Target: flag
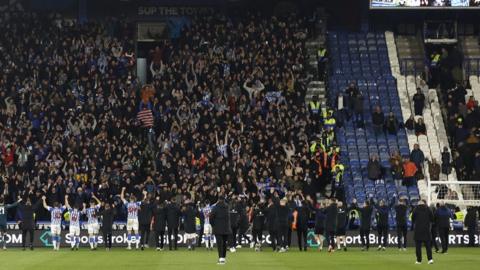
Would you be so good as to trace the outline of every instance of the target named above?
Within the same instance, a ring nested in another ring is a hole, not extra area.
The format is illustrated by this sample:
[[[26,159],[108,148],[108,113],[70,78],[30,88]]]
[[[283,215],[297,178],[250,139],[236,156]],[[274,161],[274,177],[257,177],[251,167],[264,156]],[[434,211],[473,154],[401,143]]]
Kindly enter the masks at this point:
[[[143,110],[139,111],[137,115],[137,119],[141,122],[142,126],[142,127],[149,128],[153,127],[154,121],[152,110],[145,108]]]

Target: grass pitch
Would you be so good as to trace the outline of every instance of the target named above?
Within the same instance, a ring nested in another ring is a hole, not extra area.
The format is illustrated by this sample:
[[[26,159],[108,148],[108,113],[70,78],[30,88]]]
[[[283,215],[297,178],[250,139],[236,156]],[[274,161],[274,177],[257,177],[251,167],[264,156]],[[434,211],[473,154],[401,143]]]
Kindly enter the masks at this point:
[[[216,251],[207,251],[203,248],[192,251],[181,249],[177,251],[164,251],[158,252],[152,249],[142,251],[128,250],[117,248],[107,252],[102,249],[93,252],[85,248],[78,251],[72,251],[68,248],[64,248],[57,252],[44,248],[38,248],[33,251],[23,251],[17,248],[11,248],[5,251],[0,251],[0,269],[17,270],[23,269],[46,270],[66,269],[77,270],[111,269],[120,270],[187,269],[195,270],[202,269],[241,269],[251,270],[260,269],[264,270],[269,269],[281,270],[286,269],[329,269],[367,270],[385,269],[389,270],[428,269],[477,269],[480,264],[480,248],[455,248],[449,249],[449,253],[444,255],[434,253],[434,265],[428,265],[425,256],[422,265],[414,265],[415,259],[414,248],[410,248],[405,252],[399,252],[395,247],[383,252],[372,249],[368,252],[363,252],[356,248],[350,248],[347,252],[337,251],[332,254],[310,250],[306,252],[300,252],[295,249],[285,253],[275,253],[268,249],[261,252],[255,252],[250,249],[244,248],[234,253],[227,253],[227,265],[216,265],[217,255]]]

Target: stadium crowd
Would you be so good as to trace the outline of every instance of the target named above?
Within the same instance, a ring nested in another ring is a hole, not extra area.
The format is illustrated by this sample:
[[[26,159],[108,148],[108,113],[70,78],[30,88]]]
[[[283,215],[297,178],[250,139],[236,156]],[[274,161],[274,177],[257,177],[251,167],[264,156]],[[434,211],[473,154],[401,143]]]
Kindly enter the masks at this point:
[[[0,81],[0,175],[2,179],[0,205],[4,217],[7,209],[18,206],[18,211],[8,211],[9,219],[20,221],[25,240],[28,229],[32,240],[35,221],[50,221],[54,249],[59,250],[62,220],[68,221],[73,239],[71,249],[78,248],[80,231],[79,212],[86,216],[90,247],[96,250],[99,225],[97,214],[101,216],[107,250],[111,247],[111,231],[114,220],[127,221],[128,249],[134,243],[143,248],[148,243],[150,230],[155,230],[158,251],[163,248],[164,236],[167,232],[169,248],[176,249],[180,217],[189,249],[194,247],[197,235],[202,239],[201,222],[212,218],[213,230],[205,226],[205,231],[220,237],[219,257],[225,259],[227,237],[232,252],[244,240],[258,245],[264,230],[268,230],[274,250],[286,251],[291,244],[292,231],[297,230],[299,250],[307,250],[307,227],[313,227],[320,250],[326,237],[330,251],[347,247],[345,237],[347,228],[359,228],[363,250],[369,250],[373,213],[381,240],[378,250],[386,250],[390,211],[396,211],[396,225],[400,239],[398,249],[406,250],[408,202],[396,197],[377,202],[371,197],[364,203],[345,204],[342,183],[343,167],[335,140],[335,127],[354,119],[358,126],[364,127],[363,97],[353,83],[345,92],[347,108],[342,113],[320,107],[320,102],[316,97],[305,107],[306,86],[310,78],[305,66],[308,19],[292,14],[289,18],[264,17],[252,14],[238,18],[229,18],[219,15],[194,18],[177,39],[164,41],[151,51],[149,66],[151,84],[141,85],[135,74],[134,24],[124,20],[108,18],[104,21],[81,24],[57,16],[20,12],[5,12],[0,15],[0,65],[2,69]],[[416,146],[408,159],[393,153],[391,161],[395,180],[403,180],[404,185],[414,185],[424,161],[423,152]],[[378,109],[373,116],[375,131],[395,134],[402,125],[393,115],[384,116]],[[372,156],[367,167],[370,180],[381,180],[383,172],[376,156]],[[250,221],[253,238],[245,236]],[[454,218],[450,210],[445,210],[444,219]],[[417,134],[424,133],[417,123],[414,129]],[[219,207],[211,207],[209,203],[218,202]],[[433,220],[425,220],[427,228]],[[325,190],[330,183],[331,193]],[[211,248],[208,237],[206,247]]]
[[[142,190],[148,190],[150,200],[158,196],[163,201],[175,197],[178,203],[189,199],[214,201],[219,194],[242,196],[249,205],[276,195],[292,197],[297,193],[311,197],[330,183],[331,171],[338,159],[332,130],[322,132],[320,111],[310,112],[304,105],[307,77],[304,66],[306,29],[308,22],[302,17],[294,15],[287,19],[268,18],[252,15],[237,19],[227,19],[221,16],[194,18],[190,28],[185,28],[178,39],[165,42],[152,51],[150,68],[154,93],[146,98],[134,74],[135,60],[133,40],[133,24],[117,19],[81,24],[55,16],[21,12],[4,12],[1,16],[0,61],[2,68],[0,84],[0,139],[1,153],[0,174],[3,182],[0,189],[7,203],[16,201],[18,196],[27,197],[34,203],[45,195],[48,203],[63,202],[67,194],[72,205],[87,203],[94,193],[103,202],[115,203],[120,207],[116,218],[123,219],[126,213],[120,204],[119,193],[126,186],[126,193],[142,198]],[[151,110],[154,124],[147,125],[136,115],[143,110]],[[37,220],[47,220],[49,215],[48,211],[38,210]]]
[[[462,69],[462,62],[463,58],[461,52],[455,47],[450,49],[446,48],[441,48],[441,54],[437,52],[432,55],[432,60],[430,66],[431,72],[424,72],[423,77],[431,88],[435,88],[439,87],[441,99],[444,105],[444,111],[447,121],[447,132],[453,150],[451,154],[444,151],[442,154],[442,174],[449,174],[452,168],[456,169],[458,180],[469,181],[479,179],[480,175],[480,112],[477,100],[471,95],[469,96],[467,91],[468,83],[463,83],[462,76],[458,71]]]

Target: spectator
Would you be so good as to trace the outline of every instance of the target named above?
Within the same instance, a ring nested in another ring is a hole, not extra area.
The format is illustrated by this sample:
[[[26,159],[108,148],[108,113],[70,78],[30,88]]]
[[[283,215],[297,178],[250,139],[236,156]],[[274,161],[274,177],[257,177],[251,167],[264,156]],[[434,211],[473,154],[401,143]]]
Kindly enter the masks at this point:
[[[370,180],[375,181],[380,180],[382,177],[382,167],[378,159],[378,156],[374,154],[372,155],[371,155],[367,165],[367,169],[368,177]]]
[[[414,112],[416,116],[422,116],[423,114],[423,110],[425,106],[425,96],[422,92],[420,88],[417,88],[417,92],[414,94],[413,98],[414,108]]]
[[[363,117],[364,109],[364,97],[362,93],[360,92],[358,92],[357,96],[353,97],[354,99],[354,112],[355,116],[356,126],[360,128],[364,127],[364,115]]]
[[[423,118],[418,118],[418,119],[415,125],[415,132],[416,136],[425,135],[426,135],[426,126],[423,120]]]
[[[389,134],[394,135],[396,135],[398,132],[399,127],[399,123],[396,117],[393,113],[394,112],[390,112],[386,120],[385,121],[385,128]]]
[[[425,157],[423,151],[420,149],[419,144],[414,144],[414,148],[411,152],[410,156],[410,160],[415,163],[416,166],[420,171],[423,166],[424,160],[425,162]]]
[[[380,106],[376,106],[374,110],[374,112],[372,112],[372,125],[376,136],[377,136],[383,132],[384,125],[385,121],[385,117],[384,114],[381,109]]]
[[[340,93],[337,95],[335,108],[336,108],[336,117],[337,127],[341,128],[342,127],[344,122],[349,120],[348,110],[345,108],[346,104],[345,103],[346,99],[344,95],[341,93]]]
[[[478,106],[477,102],[474,97],[474,96],[471,95],[468,100],[466,106],[468,111],[469,110],[473,110]]]
[[[440,166],[434,157],[431,161],[429,159],[428,162],[429,169],[428,167],[430,179],[432,181],[436,181],[440,180],[440,170],[441,172]]]
[[[398,152],[395,152],[391,154],[389,162],[390,162],[391,171],[392,173],[393,179],[396,183],[397,187],[401,185],[401,181],[403,178],[403,168],[402,159]]]
[[[347,113],[348,118],[350,118],[354,111],[355,106],[355,102],[356,98],[360,93],[360,92],[358,88],[354,82],[351,82],[347,88],[345,90],[345,94],[346,104],[348,104],[348,108]]]
[[[441,170],[442,174],[449,175],[451,172],[451,156],[447,146],[446,148],[446,145],[443,149],[443,151],[441,154],[442,163],[441,166]]]
[[[407,130],[408,131],[412,132],[416,129],[415,128],[416,123],[413,115],[411,115],[406,121],[404,125]]]
[[[466,141],[469,136],[470,133],[468,129],[463,126],[463,124],[459,123],[458,125],[457,123],[455,134],[455,143],[457,147],[462,143]]]
[[[412,186],[416,185],[417,181],[416,177],[415,177],[418,170],[417,167],[414,162],[410,161],[410,160],[408,157],[404,158],[403,167],[403,180],[402,185],[407,186]]]

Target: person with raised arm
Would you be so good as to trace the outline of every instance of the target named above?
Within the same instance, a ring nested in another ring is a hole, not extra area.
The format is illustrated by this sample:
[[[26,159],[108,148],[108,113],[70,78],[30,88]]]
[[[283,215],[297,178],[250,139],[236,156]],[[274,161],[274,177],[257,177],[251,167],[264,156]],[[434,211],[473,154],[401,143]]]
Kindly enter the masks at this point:
[[[91,249],[92,250],[96,250],[98,243],[97,239],[100,227],[99,224],[97,215],[99,210],[101,206],[101,201],[96,197],[94,193],[92,193],[92,198],[91,198],[89,203],[89,207],[84,207],[83,214],[84,212],[87,216],[87,228],[89,237],[89,241]]]
[[[55,201],[53,205],[53,207],[49,206],[46,201],[46,196],[42,196],[43,203],[43,207],[50,212],[51,216],[51,222],[50,226],[52,239],[53,247],[55,251],[59,251],[61,238],[61,229],[62,215],[65,210],[65,207],[60,204],[59,202]]]
[[[77,251],[79,246],[80,240],[80,217],[82,213],[79,208],[79,204],[76,204],[72,207],[70,206],[69,201],[69,196],[65,194],[65,206],[69,214],[70,223],[69,224],[69,231],[71,247],[72,252],[75,248]]]
[[[131,243],[134,242],[138,250],[140,241],[139,237],[139,229],[138,212],[142,203],[141,201],[136,201],[136,198],[134,194],[131,194],[128,202],[125,198],[125,193],[126,187],[122,187],[120,198],[127,210],[127,241],[128,245],[127,249],[131,251]],[[147,194],[146,191],[142,191],[145,198]],[[134,236],[131,235],[134,234]]]
[[[4,195],[0,196],[0,241],[3,245],[2,249],[6,250],[6,244],[4,236],[6,232],[7,226],[7,214],[8,210],[12,208],[17,206],[22,200],[20,197],[18,200],[12,204],[4,204]]]

